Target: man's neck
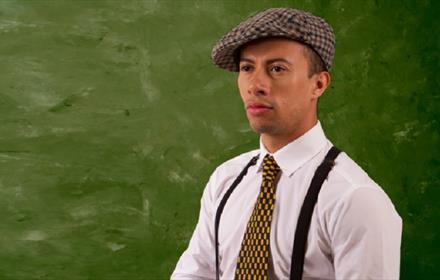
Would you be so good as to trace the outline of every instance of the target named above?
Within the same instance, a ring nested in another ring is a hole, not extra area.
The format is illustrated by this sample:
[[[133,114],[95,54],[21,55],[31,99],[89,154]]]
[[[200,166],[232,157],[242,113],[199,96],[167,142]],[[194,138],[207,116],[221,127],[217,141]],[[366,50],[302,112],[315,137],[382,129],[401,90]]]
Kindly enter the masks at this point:
[[[275,135],[267,134],[261,134],[262,139],[262,143],[269,153],[274,153],[288,144],[300,137],[316,125],[317,121],[317,119],[316,118],[314,122],[299,129],[298,129],[292,133],[286,134],[279,134]]]

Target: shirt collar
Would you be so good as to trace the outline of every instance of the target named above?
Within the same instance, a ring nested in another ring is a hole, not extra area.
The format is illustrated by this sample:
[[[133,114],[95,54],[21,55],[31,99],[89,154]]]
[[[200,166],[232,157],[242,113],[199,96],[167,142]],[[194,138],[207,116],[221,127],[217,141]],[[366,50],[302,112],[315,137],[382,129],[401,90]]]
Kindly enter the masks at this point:
[[[258,161],[257,160],[258,171],[261,171],[263,158],[268,154],[272,155],[284,174],[290,176],[299,168],[314,156],[325,146],[327,139],[322,128],[320,121],[318,120],[314,127],[313,127],[301,136],[283,147],[274,153],[273,154],[269,153],[262,142],[261,135],[260,138],[260,155]]]

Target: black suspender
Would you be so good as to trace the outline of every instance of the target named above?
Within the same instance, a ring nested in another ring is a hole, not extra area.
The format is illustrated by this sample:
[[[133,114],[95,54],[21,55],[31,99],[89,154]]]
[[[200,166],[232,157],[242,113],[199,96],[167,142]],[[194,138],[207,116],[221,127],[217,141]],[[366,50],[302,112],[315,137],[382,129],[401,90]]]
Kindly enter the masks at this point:
[[[341,151],[337,148],[333,146],[326,155],[324,160],[318,167],[315,173],[307,193],[301,209],[296,228],[294,242],[291,265],[290,280],[299,280],[302,278],[304,259],[305,250],[307,239],[312,213],[318,197],[319,192],[324,181],[334,165],[334,161]],[[221,201],[217,209],[215,219],[215,244],[216,266],[216,279],[220,280],[219,259],[219,252],[218,233],[220,218],[226,203],[233,191],[242,180],[251,166],[255,165],[258,159],[259,154],[251,159],[226,192]]]
[[[216,265],[216,279],[219,280],[219,254],[218,231],[220,219],[222,213],[225,205],[230,196],[237,185],[241,182],[243,178],[247,173],[249,167],[255,165],[258,159],[259,155],[257,155],[252,158],[245,167],[240,173],[224,195],[217,209],[215,219],[215,243]]]
[[[314,175],[300,211],[295,233],[292,257],[291,265],[290,280],[301,280],[302,278],[306,243],[312,215],[322,184],[335,164],[334,161],[341,151],[333,146],[327,154],[323,162],[318,167]]]

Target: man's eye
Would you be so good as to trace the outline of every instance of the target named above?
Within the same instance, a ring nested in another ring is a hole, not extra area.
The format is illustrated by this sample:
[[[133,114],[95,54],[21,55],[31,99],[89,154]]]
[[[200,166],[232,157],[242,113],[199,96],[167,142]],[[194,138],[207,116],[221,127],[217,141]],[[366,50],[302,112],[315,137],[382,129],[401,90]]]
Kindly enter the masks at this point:
[[[249,65],[243,65],[240,67],[240,71],[247,72],[251,70],[251,66]]]
[[[277,73],[281,72],[285,70],[283,67],[279,66],[274,66],[270,68],[271,73],[272,72],[276,72]]]

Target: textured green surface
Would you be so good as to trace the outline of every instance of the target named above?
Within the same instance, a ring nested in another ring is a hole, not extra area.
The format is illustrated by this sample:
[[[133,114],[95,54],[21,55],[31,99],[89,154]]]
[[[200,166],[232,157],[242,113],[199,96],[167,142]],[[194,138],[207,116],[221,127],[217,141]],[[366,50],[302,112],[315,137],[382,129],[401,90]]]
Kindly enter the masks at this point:
[[[324,17],[334,26],[337,41],[332,87],[320,101],[320,118],[329,138],[353,157],[389,193],[404,221],[401,270],[402,279],[439,279],[439,238],[440,132],[439,54],[440,44],[439,1],[121,1],[0,1],[0,279],[167,279],[181,253],[186,247],[197,218],[201,193],[210,174],[217,165],[228,158],[257,146],[258,138],[249,130],[235,85],[235,75],[216,69],[209,60],[211,48],[218,38],[245,17],[261,9],[276,6],[291,6],[305,9]]]

